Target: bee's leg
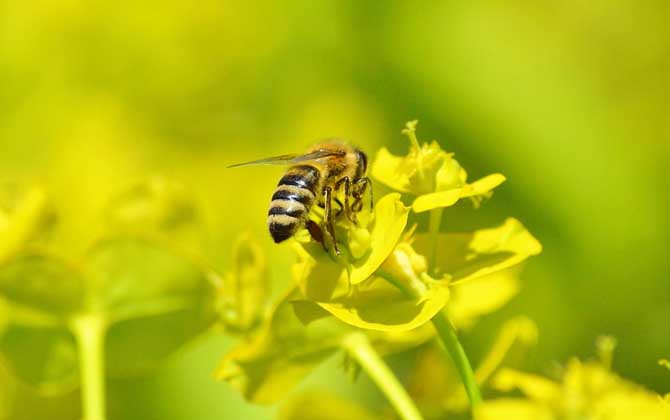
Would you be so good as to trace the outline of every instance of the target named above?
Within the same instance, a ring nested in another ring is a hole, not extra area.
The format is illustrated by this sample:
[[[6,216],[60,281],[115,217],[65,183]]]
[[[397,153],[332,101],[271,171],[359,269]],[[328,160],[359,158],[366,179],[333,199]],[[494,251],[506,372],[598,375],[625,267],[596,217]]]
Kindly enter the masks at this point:
[[[356,180],[354,184],[356,188],[357,199],[362,200],[368,186],[370,190],[370,210],[372,211],[374,204],[373,190],[371,180],[367,177]]]
[[[325,187],[323,190],[325,209],[324,220],[326,233],[329,235],[334,247],[335,252],[338,257],[340,254],[336,240],[335,235],[333,224],[332,205],[332,187]]]
[[[338,198],[334,198],[333,200],[339,207],[339,209],[337,211],[336,216],[339,216],[344,209],[344,205]]]
[[[356,223],[350,204],[351,186],[351,182],[349,177],[345,175],[345,177],[339,180],[335,185],[335,190],[338,190],[342,184],[344,187],[344,210],[347,217],[351,222]]]
[[[327,248],[324,239],[322,230],[317,223],[312,220],[306,220],[305,226],[313,240],[317,242],[321,243],[325,251],[327,251]]]
[[[356,200],[354,203],[354,211],[361,211],[363,207],[363,196],[365,196],[365,192],[369,185],[370,189],[370,212],[374,207],[374,198],[372,192],[372,183],[368,177],[357,179],[354,183],[354,197]]]

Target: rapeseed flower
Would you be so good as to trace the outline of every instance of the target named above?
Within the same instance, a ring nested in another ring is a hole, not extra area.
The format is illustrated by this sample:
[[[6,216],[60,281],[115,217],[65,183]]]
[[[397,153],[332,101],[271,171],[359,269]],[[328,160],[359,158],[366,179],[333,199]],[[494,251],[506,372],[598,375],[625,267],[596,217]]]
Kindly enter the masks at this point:
[[[232,268],[222,276],[222,281],[217,288],[217,308],[224,326],[230,331],[237,332],[247,332],[256,327],[262,319],[269,299],[270,289],[270,283],[269,272],[265,256],[259,244],[247,233],[238,238],[234,246]]]
[[[462,198],[470,198],[477,207],[484,198],[490,197],[493,189],[505,181],[505,177],[500,173],[491,174],[472,183],[467,182],[467,173],[457,160],[453,159],[454,153],[444,152],[436,141],[420,144],[416,136],[416,128],[418,121],[414,120],[407,123],[403,132],[410,140],[411,144],[407,156],[396,156],[392,154],[385,148],[380,149],[373,162],[371,169],[373,177],[394,190],[414,196],[412,208],[415,212],[422,212],[438,208],[449,207]]]
[[[508,397],[487,401],[478,408],[476,419],[482,420],[508,418],[521,419],[574,420],[629,420],[646,419],[665,420],[670,419],[670,406],[664,404],[659,396],[639,385],[622,378],[610,370],[611,358],[615,343],[610,337],[598,340],[599,360],[583,362],[575,358],[569,361],[560,378],[554,380],[537,375],[520,372],[512,369],[502,369],[493,379],[491,383],[495,389],[506,392],[516,390],[520,391],[525,397]]]
[[[509,218],[499,226],[467,233],[442,234],[432,222],[429,234],[417,232],[416,224],[408,224],[411,212],[438,211],[462,198],[473,198],[476,204],[505,178],[495,174],[471,184],[467,183],[467,174],[451,154],[444,152],[436,142],[419,146],[414,133],[416,122],[411,122],[404,131],[413,142],[409,155],[403,158],[394,157],[384,149],[378,153],[372,172],[373,176],[397,190],[380,198],[372,210],[364,209],[358,213],[356,223],[342,217],[336,219],[335,228],[340,254],[328,253],[305,232],[296,235],[292,243],[299,260],[292,268],[293,285],[273,307],[259,329],[224,357],[216,376],[228,381],[252,401],[266,403],[280,399],[297,383],[326,358],[340,351],[360,362],[376,360],[371,366],[362,366],[386,393],[403,418],[416,418],[417,412],[395,384],[388,390],[381,378],[391,379],[379,356],[414,347],[438,335],[454,358],[473,404],[479,401],[475,380],[464,352],[453,330],[454,326],[469,327],[481,316],[497,309],[518,292],[518,264],[541,251],[541,245],[517,220]],[[310,217],[315,223],[323,223],[323,213],[316,205]],[[404,204],[401,192],[417,196],[410,208]]]

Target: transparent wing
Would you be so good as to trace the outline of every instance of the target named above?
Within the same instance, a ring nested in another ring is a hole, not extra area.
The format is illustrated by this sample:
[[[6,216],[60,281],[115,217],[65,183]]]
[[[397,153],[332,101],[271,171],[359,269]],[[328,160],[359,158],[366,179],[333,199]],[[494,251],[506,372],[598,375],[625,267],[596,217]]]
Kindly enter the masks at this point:
[[[326,150],[323,149],[301,155],[293,154],[282,155],[236,164],[227,167],[230,168],[253,165],[289,165],[309,161],[313,161],[335,156],[342,156],[345,152],[333,150]]]

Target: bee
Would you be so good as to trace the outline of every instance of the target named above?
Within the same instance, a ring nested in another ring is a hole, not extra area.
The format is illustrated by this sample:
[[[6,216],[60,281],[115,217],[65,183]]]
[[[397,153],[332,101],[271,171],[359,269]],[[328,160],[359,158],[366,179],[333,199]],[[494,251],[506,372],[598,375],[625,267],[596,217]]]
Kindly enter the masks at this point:
[[[336,254],[340,255],[333,223],[334,219],[343,213],[352,223],[356,223],[355,214],[363,209],[363,198],[367,189],[370,189],[370,209],[373,205],[371,180],[366,176],[368,160],[364,152],[342,141],[332,140],[312,146],[304,155],[282,155],[229,166],[234,167],[259,164],[281,164],[290,166],[279,182],[272,196],[269,208],[267,221],[269,232],[275,243],[280,243],[295,235],[297,231],[303,227],[307,228],[312,238],[321,243],[327,249],[323,234],[324,230]],[[323,229],[315,222],[308,217],[314,204],[324,208]],[[334,208],[335,203],[339,208]]]

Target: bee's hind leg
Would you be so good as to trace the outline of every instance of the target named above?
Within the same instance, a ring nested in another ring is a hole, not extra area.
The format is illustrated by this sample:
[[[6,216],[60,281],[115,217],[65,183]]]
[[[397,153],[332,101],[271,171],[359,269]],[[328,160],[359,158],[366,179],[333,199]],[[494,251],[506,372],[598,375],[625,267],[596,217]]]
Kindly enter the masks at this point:
[[[313,240],[314,240],[322,245],[325,251],[328,251],[324,240],[323,232],[317,223],[312,220],[306,220],[305,226]]]
[[[334,249],[336,255],[339,256],[340,252],[336,241],[334,228],[333,224],[332,203],[332,187],[325,187],[323,190],[325,208],[324,221],[326,233],[330,236]]]

